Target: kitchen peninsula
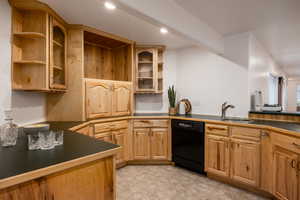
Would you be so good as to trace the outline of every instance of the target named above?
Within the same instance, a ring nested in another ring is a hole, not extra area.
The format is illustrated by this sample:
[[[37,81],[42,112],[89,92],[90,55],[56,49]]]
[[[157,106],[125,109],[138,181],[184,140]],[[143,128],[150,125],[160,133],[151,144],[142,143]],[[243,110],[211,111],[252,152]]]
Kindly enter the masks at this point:
[[[9,199],[14,200],[20,200],[59,199],[91,199],[104,200],[115,199],[115,164],[114,157],[120,149],[119,146],[90,138],[90,137],[68,131],[65,131],[64,144],[51,150],[43,150],[31,151],[27,150],[27,141],[25,136],[21,136],[18,141],[16,146],[12,148],[0,148],[0,155],[1,160],[0,171],[0,200],[5,200]]]

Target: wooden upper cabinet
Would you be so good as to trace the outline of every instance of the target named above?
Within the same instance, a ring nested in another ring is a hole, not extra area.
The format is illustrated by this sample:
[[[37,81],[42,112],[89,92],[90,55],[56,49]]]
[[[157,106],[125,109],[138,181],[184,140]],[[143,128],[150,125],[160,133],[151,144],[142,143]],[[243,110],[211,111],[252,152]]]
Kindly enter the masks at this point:
[[[151,131],[150,136],[151,134],[151,143],[150,141],[151,147],[151,159],[156,160],[167,160],[168,158],[168,128],[152,128]]]
[[[229,139],[225,137],[209,135],[207,135],[206,138],[206,142],[205,149],[206,147],[205,154],[205,167],[207,172],[215,174],[219,176],[228,177],[229,177],[230,167]]]
[[[156,77],[155,71],[155,67],[157,58],[155,49],[151,48],[148,49],[137,49],[136,58],[136,66],[137,64],[136,71],[136,83],[137,81],[136,88],[137,86],[136,91],[141,92],[155,92],[155,75]]]
[[[299,168],[299,155],[290,151],[287,150],[279,147],[275,147],[274,153],[273,156],[273,182],[274,185],[273,190],[274,194],[278,199],[287,200],[299,200],[299,183],[300,179],[299,178],[299,172],[297,168],[298,166]]]
[[[113,116],[130,115],[131,111],[132,89],[132,83],[128,82],[115,82],[113,87],[112,108],[112,114]]]
[[[86,114],[88,119],[90,119],[102,117],[111,116],[112,112],[112,84],[110,81],[96,80],[87,80],[86,83]]]
[[[163,57],[164,47],[162,46],[137,46],[136,51],[136,85],[135,92],[138,93],[162,93],[163,89]]]
[[[136,160],[146,160],[150,159],[150,134],[150,129],[148,128],[136,128],[138,129],[134,129],[133,136],[133,158]]]
[[[50,16],[49,22],[50,20],[50,66],[49,64],[50,71],[49,75],[50,75],[49,79],[50,83],[50,88],[55,89],[66,89],[66,82],[67,74],[66,69],[67,63],[66,65],[67,59],[66,60],[67,42],[67,32],[63,25],[56,20],[56,19],[51,16]]]
[[[27,5],[18,4],[17,1],[11,1],[13,9],[12,16],[12,88],[15,90],[40,91],[46,92],[63,91],[66,89],[66,39],[66,34],[65,23],[63,20],[54,18],[55,14],[43,9],[40,10],[36,9],[40,6],[38,1],[34,1]]]
[[[48,48],[49,34],[48,30],[49,22],[49,17],[48,13],[42,11],[21,9],[13,8],[12,17],[12,88],[16,90],[24,90],[41,91],[45,91],[49,89],[48,78]]]
[[[243,183],[256,187],[259,186],[260,174],[260,143],[242,140],[233,139],[231,142],[231,175],[232,179],[237,181]]]

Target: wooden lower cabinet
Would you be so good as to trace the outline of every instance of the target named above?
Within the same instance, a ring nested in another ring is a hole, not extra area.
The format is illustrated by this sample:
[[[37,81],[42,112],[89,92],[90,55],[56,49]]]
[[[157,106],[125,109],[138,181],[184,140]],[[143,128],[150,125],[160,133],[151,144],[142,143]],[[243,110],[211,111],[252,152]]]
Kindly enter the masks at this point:
[[[300,164],[299,155],[295,153],[279,147],[275,147],[274,153],[273,156],[273,192],[276,197],[281,200],[299,200],[300,196],[299,192],[300,186],[299,180],[300,181],[298,168]]]
[[[252,186],[257,187],[259,186],[260,174],[260,143],[242,140],[232,139],[231,142],[231,178],[236,181]]]
[[[205,169],[207,173],[218,176],[239,184],[240,183],[244,185],[251,186],[257,189],[260,185],[261,157],[260,140],[260,131],[256,129],[252,129],[240,127],[229,127],[210,124],[206,124],[205,159]]]
[[[93,130],[92,126],[88,126],[90,125],[83,127],[77,130],[75,130],[75,131],[84,135],[87,135],[93,137]]]
[[[168,158],[168,129],[164,128],[152,128],[151,131],[151,142],[150,140],[151,148],[151,158],[154,160],[167,160]]]
[[[168,160],[168,144],[169,146],[168,137],[168,128],[136,128],[134,129],[133,138],[133,159],[136,160]]]
[[[224,137],[208,135],[207,137],[206,135],[206,144],[205,159],[206,171],[210,173],[216,174],[216,175],[225,177],[229,177],[229,165],[230,160],[229,155],[230,157],[229,150],[229,139]]]
[[[116,185],[115,180],[115,171],[113,158],[112,156],[75,167],[52,174],[5,189],[0,190],[0,200],[72,200],[115,200]]]
[[[113,136],[111,132],[105,132],[103,133],[102,133],[95,135],[95,138],[100,140],[108,142],[113,143]]]
[[[113,137],[113,140],[115,144],[120,145],[123,149],[117,154],[116,159],[116,164],[118,164],[126,162],[129,159],[127,158],[128,152],[128,129],[120,129],[122,130],[115,131],[112,133]]]
[[[122,149],[116,156],[116,164],[122,164],[127,162],[129,158],[128,159],[129,149],[129,144],[128,140],[129,136],[129,125],[128,120],[122,120],[120,121],[116,121],[108,122],[98,123],[94,125],[95,134],[95,138],[104,141],[119,145],[123,148]]]
[[[133,134],[133,159],[136,160],[146,160],[150,159],[150,129],[148,128],[135,128]]]

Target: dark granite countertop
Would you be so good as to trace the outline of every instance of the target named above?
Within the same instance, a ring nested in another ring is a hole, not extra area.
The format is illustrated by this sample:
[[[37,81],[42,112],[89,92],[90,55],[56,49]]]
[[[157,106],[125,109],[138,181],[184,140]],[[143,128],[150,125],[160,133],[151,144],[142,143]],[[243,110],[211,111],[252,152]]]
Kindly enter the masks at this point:
[[[233,121],[229,120],[223,121],[220,116],[206,115],[194,114],[191,114],[187,115],[176,115],[173,117],[177,117],[189,119],[207,120],[218,121],[240,124],[259,125],[269,126],[295,132],[299,132],[300,135],[300,124],[296,123],[283,122],[273,121],[259,120],[239,121]],[[134,115],[135,116],[140,116],[138,117],[146,116],[144,117],[151,116],[170,116],[166,113],[148,113],[144,114],[142,113],[139,113]]]
[[[80,158],[94,154],[114,149],[119,147],[119,146],[92,138],[87,136],[72,132],[68,131],[65,131],[64,138],[64,145],[58,146],[51,150],[41,150],[31,151],[27,150],[27,137],[21,133],[18,139],[16,146],[12,147],[0,147],[0,156],[1,160],[0,169],[0,180],[43,168]]]
[[[287,115],[296,116],[300,116],[300,112],[292,112],[282,111],[278,112],[274,111],[249,111],[250,114],[264,114],[279,115]]]
[[[283,122],[273,121],[260,120],[240,121],[232,121],[228,120],[226,121],[222,121],[221,117],[220,116],[208,115],[195,114],[183,115],[179,115],[171,116],[167,113],[135,113],[132,118],[137,117],[167,117],[165,118],[172,117],[179,117],[188,119],[193,120],[191,119],[206,120],[219,121],[238,124],[261,125],[269,126],[277,128],[279,128],[290,131],[299,132],[300,134],[300,124],[298,123]],[[46,122],[50,124],[50,128],[55,130],[58,129],[63,130],[67,130],[73,127],[81,124],[85,122]]]

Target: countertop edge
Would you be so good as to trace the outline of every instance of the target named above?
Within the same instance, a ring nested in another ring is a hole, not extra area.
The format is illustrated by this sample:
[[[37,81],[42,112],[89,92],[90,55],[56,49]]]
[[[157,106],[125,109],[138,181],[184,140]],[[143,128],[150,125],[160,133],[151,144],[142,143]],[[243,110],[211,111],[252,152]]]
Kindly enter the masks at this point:
[[[267,111],[249,111],[249,114],[260,114],[264,115],[262,114],[267,115],[283,115],[296,116],[300,116],[300,112],[288,112],[282,111],[284,112]]]
[[[0,179],[0,190],[3,189],[19,184],[39,178],[45,176],[58,172],[71,168],[84,164],[98,160],[115,155],[116,154],[120,151],[122,147],[119,147],[112,149],[101,152],[96,153],[86,156],[68,161],[53,165],[43,168],[35,170],[21,174],[14,176],[8,178]]]

